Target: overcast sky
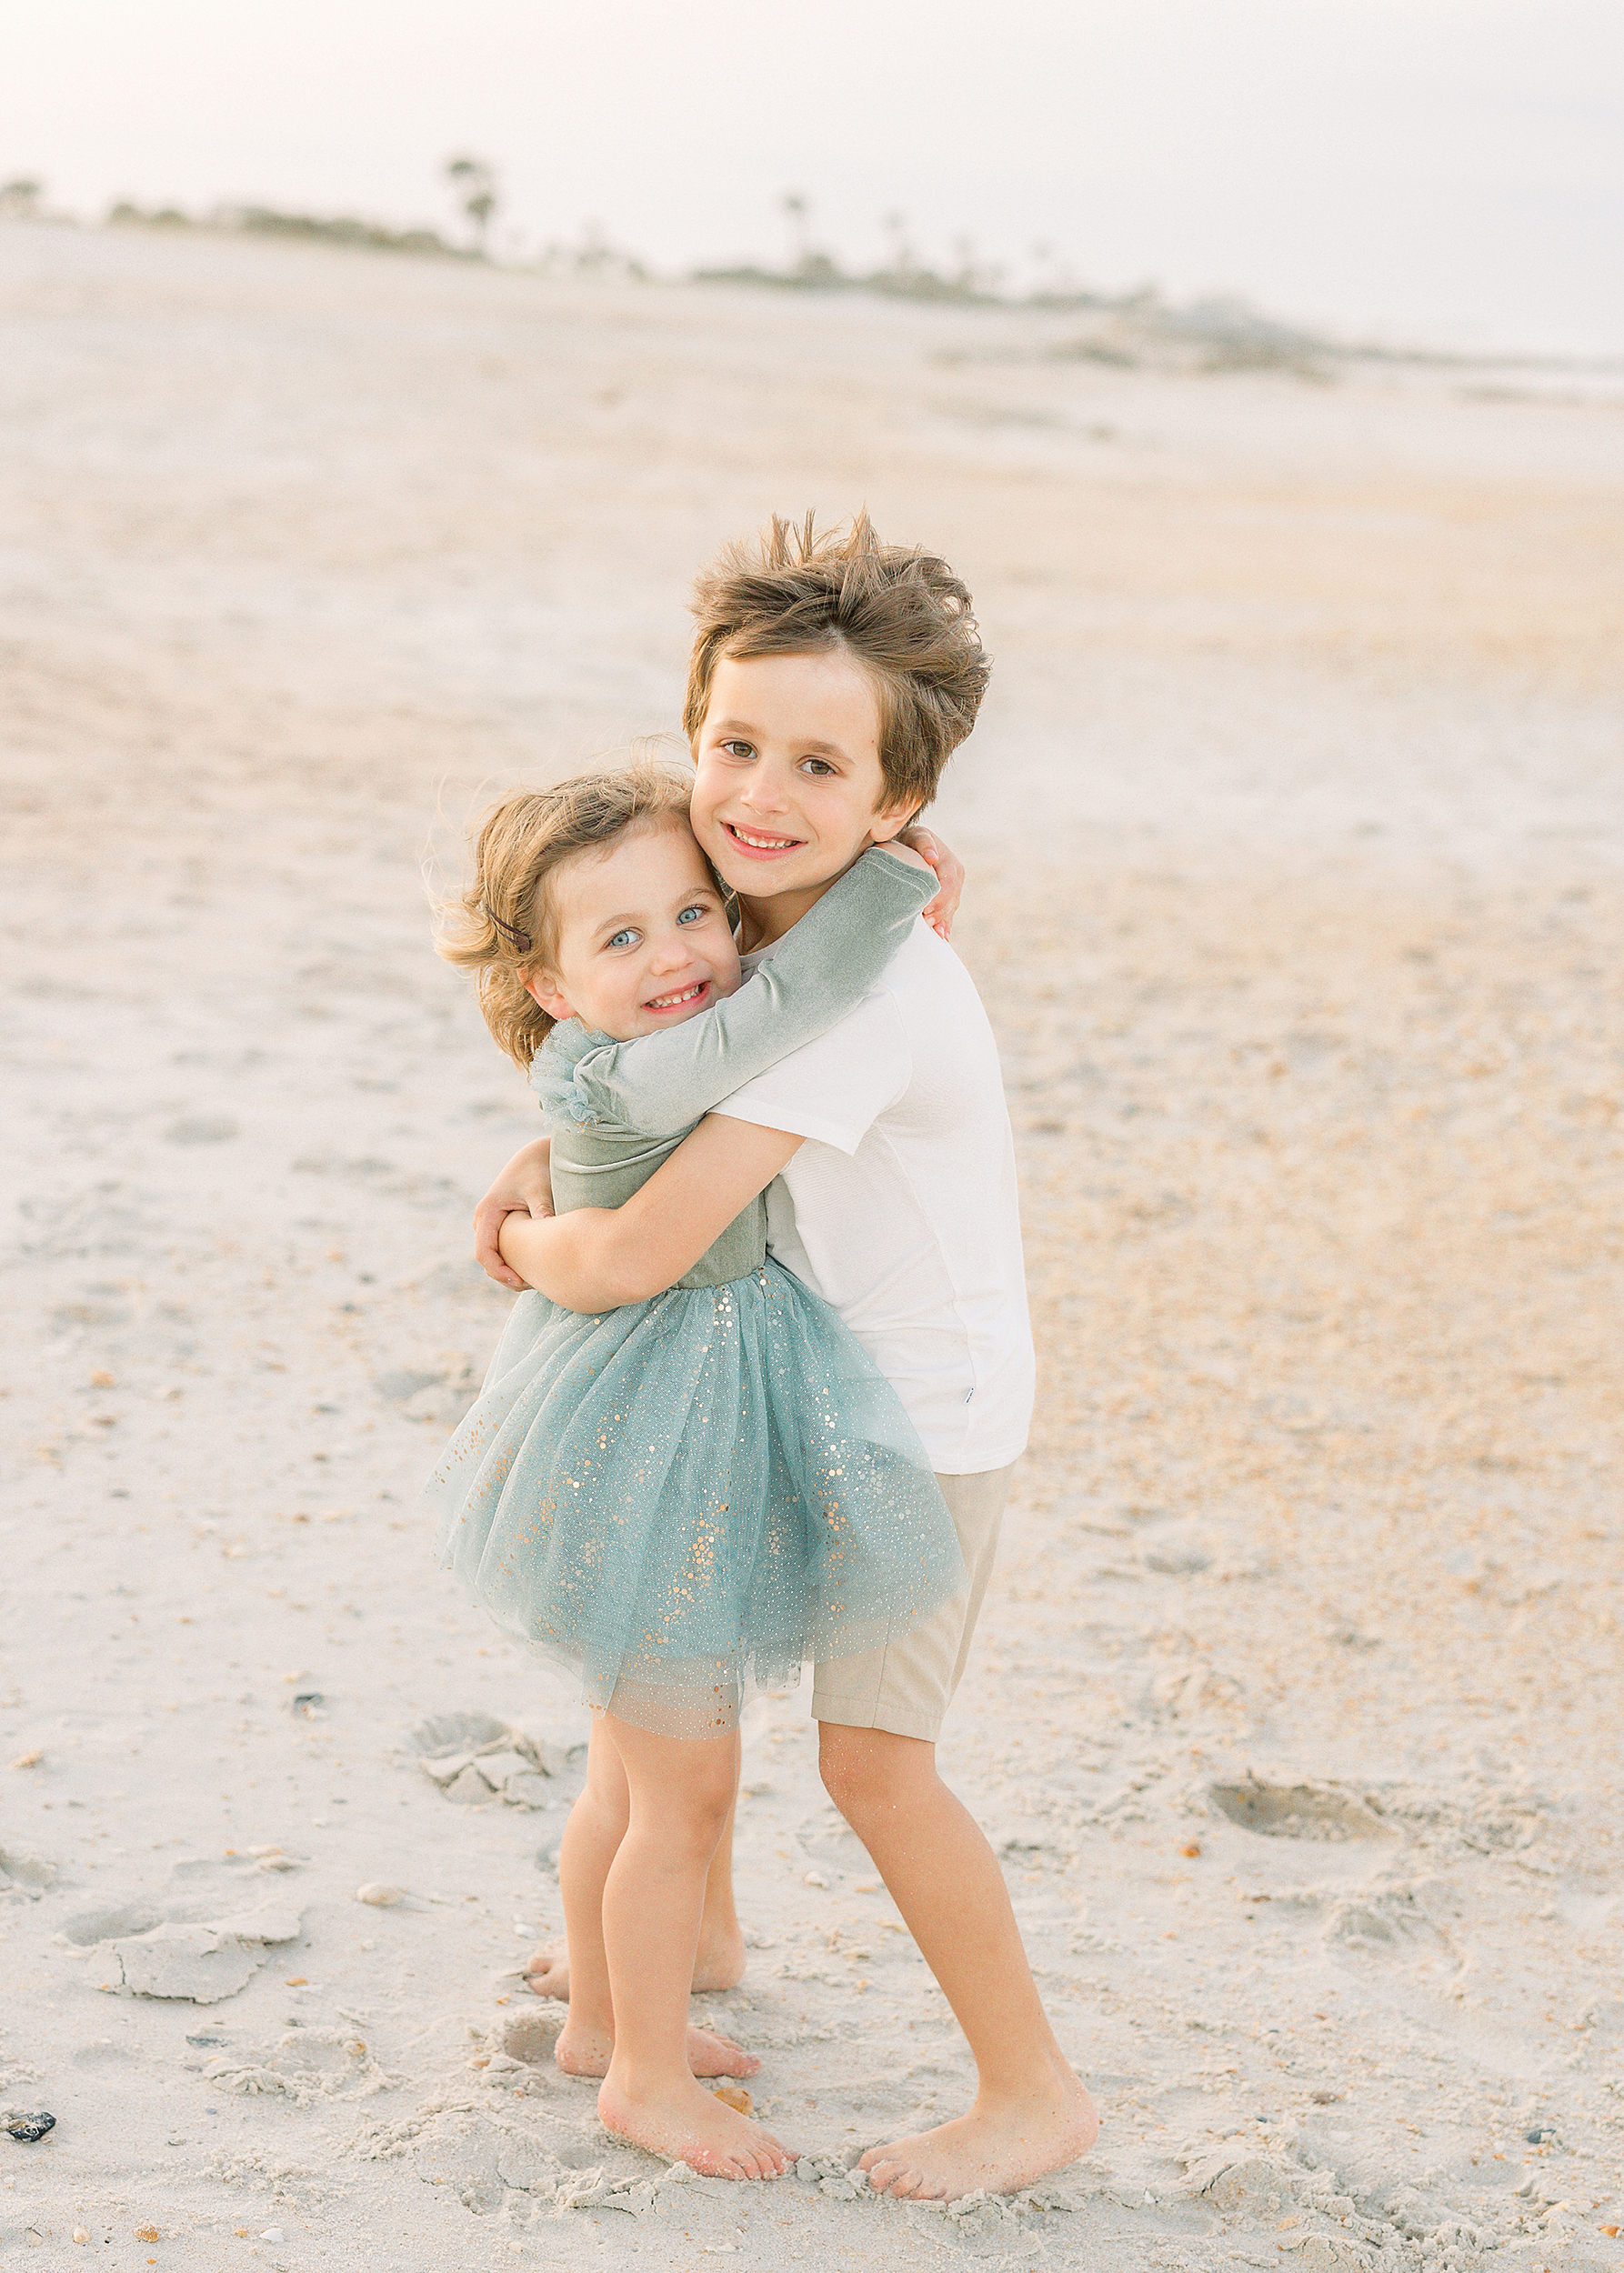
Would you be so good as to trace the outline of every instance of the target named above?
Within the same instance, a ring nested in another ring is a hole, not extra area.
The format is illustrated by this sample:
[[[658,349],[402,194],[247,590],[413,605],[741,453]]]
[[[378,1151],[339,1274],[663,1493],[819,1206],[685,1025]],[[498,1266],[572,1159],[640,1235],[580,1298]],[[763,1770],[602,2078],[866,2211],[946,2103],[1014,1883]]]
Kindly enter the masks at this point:
[[[444,223],[443,160],[461,149],[491,158],[502,173],[508,243],[574,240],[589,222],[661,268],[785,252],[784,192],[810,199],[815,236],[848,262],[879,257],[885,215],[900,212],[922,256],[948,263],[960,238],[1024,276],[1042,242],[1083,281],[1114,289],[1152,280],[1175,295],[1238,291],[1272,312],[1339,328],[1445,343],[1624,354],[1624,5],[1618,0],[53,0],[10,15],[0,76],[0,175],[41,175],[55,204],[92,216],[118,196],[199,206],[234,199]]]

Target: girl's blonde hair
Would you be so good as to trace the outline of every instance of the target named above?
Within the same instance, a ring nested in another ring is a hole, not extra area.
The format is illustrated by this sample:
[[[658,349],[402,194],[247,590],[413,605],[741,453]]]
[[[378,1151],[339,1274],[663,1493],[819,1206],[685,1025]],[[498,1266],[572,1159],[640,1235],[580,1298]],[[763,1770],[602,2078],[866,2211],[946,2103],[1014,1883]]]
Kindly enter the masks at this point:
[[[587,772],[538,791],[516,793],[486,814],[476,839],[474,874],[459,896],[441,906],[436,947],[447,961],[476,973],[479,1006],[494,1039],[522,1067],[527,1067],[556,1021],[526,989],[525,978],[547,966],[556,946],[548,881],[563,861],[582,851],[610,846],[637,826],[688,813],[691,783],[655,758],[640,756],[626,765]]]

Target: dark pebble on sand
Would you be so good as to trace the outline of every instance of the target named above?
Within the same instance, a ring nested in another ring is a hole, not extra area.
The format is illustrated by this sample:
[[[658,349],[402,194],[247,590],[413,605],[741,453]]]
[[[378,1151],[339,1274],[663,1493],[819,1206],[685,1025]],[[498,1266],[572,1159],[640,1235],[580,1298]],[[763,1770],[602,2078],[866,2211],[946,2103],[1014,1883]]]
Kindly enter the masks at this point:
[[[5,2128],[10,2137],[21,2143],[34,2143],[45,2137],[55,2126],[56,2118],[52,2113],[41,2111],[34,2114],[17,2114],[6,2122]]]

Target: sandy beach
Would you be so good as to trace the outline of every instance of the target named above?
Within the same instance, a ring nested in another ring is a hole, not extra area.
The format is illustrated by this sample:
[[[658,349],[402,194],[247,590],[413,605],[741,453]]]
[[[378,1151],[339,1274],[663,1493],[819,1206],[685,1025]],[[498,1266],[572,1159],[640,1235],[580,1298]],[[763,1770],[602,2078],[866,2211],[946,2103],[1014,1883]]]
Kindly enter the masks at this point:
[[[671,2267],[1162,2268],[1584,2273],[1624,2262],[1624,1674],[1619,1340],[1624,995],[1624,390],[1435,362],[1246,369],[1100,340],[1073,315],[536,275],[210,234],[0,227],[6,1123],[5,1666],[0,1673],[0,2104],[55,2128],[0,2143],[0,2254],[141,2269]],[[770,2188],[693,2179],[609,2140],[513,1968],[560,1919],[555,1857],[586,1719],[433,1568],[417,1487],[475,1388],[510,1300],[470,1260],[472,1206],[535,1112],[430,940],[427,897],[485,798],[677,725],[694,567],[771,512],[868,507],[880,532],[944,551],[975,590],[996,678],[935,815],[970,870],[956,940],[998,1030],[1018,1141],[1040,1381],[1038,1423],[943,1766],[997,1844],[1046,1999],[1104,2118],[1090,2157],[1014,2200],[906,2207],[846,2176],[863,2148],[964,2105],[970,2072],[948,2012],[818,1780],[806,1694],[750,1708],[738,1837],[747,1977],[697,2010],[762,2054],[757,2108],[803,2160]]]

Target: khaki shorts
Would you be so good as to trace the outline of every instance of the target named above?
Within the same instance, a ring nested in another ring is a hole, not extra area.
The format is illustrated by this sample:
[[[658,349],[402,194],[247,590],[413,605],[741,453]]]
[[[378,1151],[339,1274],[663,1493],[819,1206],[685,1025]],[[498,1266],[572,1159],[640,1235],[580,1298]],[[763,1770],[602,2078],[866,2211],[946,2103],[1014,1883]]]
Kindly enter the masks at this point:
[[[1014,1470],[1014,1463],[998,1470],[936,1477],[957,1532],[968,1576],[968,1587],[952,1597],[917,1627],[877,1649],[819,1663],[815,1669],[812,1713],[815,1720],[873,1728],[934,1742],[963,1674],[997,1551],[1000,1525]]]

